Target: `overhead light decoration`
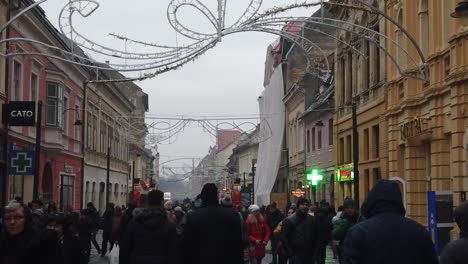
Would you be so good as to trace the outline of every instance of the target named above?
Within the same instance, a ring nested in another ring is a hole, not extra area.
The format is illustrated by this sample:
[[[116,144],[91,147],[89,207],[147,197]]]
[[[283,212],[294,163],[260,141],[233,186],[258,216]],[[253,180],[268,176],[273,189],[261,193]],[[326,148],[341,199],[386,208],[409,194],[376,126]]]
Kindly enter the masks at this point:
[[[0,43],[8,41],[12,44],[28,42],[33,45],[40,45],[42,51],[38,52],[22,51],[0,54],[2,56],[13,56],[29,54],[44,56],[89,68],[106,70],[110,68],[123,72],[140,72],[140,77],[111,80],[115,82],[139,81],[151,78],[165,72],[177,69],[187,63],[195,60],[222,41],[223,37],[233,34],[245,32],[263,32],[277,35],[299,46],[305,54],[307,61],[306,71],[323,80],[329,80],[331,73],[331,69],[327,54],[322,48],[318,40],[305,38],[303,32],[310,31],[326,38],[330,38],[347,46],[354,52],[364,56],[352,43],[339,39],[333,34],[328,34],[319,28],[327,27],[334,30],[345,31],[355,38],[364,39],[374,44],[386,54],[403,76],[428,81],[428,65],[416,40],[400,25],[396,21],[380,10],[364,0],[349,0],[346,4],[336,1],[310,0],[274,8],[260,12],[263,0],[251,0],[242,14],[234,23],[227,25],[225,19],[227,11],[228,0],[218,0],[217,10],[213,12],[200,0],[171,0],[167,9],[167,18],[174,31],[192,42],[186,45],[168,45],[133,39],[120,34],[113,33],[109,35],[120,41],[135,44],[134,50],[120,50],[106,46],[90,39],[76,29],[74,25],[74,17],[78,15],[83,18],[87,18],[94,14],[101,4],[95,0],[70,0],[62,9],[59,16],[59,31],[68,38],[70,43],[67,49],[50,45],[34,39],[20,38],[12,38],[4,39]],[[352,9],[378,16],[396,26],[408,40],[407,48],[402,46],[391,36],[337,17],[330,17],[320,16],[316,17],[282,16],[285,12],[297,9],[320,6],[324,8],[335,7],[346,9]],[[201,32],[192,29],[191,25],[183,24],[178,18],[178,12],[183,7],[189,7],[202,14],[212,25],[212,31]],[[391,53],[392,49],[397,49],[408,58],[410,68],[419,69],[414,72],[406,72]],[[39,0],[21,11],[14,17],[0,28],[3,32],[6,27],[23,14],[48,0]],[[106,58],[118,61],[111,63],[100,63],[85,55],[85,52],[90,52]],[[293,23],[301,24],[301,33],[292,33],[285,29]],[[417,56],[413,56],[408,50],[417,50]],[[92,80],[88,82],[105,82],[110,80]],[[143,47],[153,52],[141,52]],[[319,68],[315,65],[324,65]]]

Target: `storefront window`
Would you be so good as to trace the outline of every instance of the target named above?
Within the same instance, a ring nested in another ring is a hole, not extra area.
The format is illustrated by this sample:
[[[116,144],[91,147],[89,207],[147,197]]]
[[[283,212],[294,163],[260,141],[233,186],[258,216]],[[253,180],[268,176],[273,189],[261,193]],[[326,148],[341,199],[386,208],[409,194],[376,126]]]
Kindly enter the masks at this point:
[[[61,209],[64,210],[68,208],[74,204],[73,202],[74,194],[74,176],[65,175],[61,175],[61,189],[60,187],[61,193]]]

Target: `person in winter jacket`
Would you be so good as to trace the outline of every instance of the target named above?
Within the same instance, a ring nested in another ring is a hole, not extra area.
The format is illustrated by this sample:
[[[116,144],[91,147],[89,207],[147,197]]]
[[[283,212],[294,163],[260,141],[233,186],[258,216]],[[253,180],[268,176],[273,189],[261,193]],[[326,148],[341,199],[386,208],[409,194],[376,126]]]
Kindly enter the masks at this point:
[[[268,225],[271,231],[275,230],[279,223],[281,223],[284,218],[284,215],[278,210],[277,205],[274,201],[269,207],[269,211],[267,212],[268,216]],[[277,251],[276,253],[277,245],[277,240],[275,236],[271,236],[270,241],[271,239],[272,259],[272,264],[276,264],[277,262]]]
[[[333,228],[332,221],[333,216],[331,212],[329,203],[325,202],[320,202],[319,206],[315,215],[318,231],[318,245],[316,259],[316,264],[325,264],[326,254],[326,248],[332,239],[331,237]]]
[[[468,205],[468,201],[466,201],[455,209],[453,215],[456,222],[460,229],[460,238],[457,240],[451,242],[445,246],[442,252],[440,259],[440,264],[462,264],[467,263],[468,259]]]
[[[96,239],[96,236],[99,229],[100,225],[101,222],[99,213],[92,202],[88,202],[87,205],[87,214],[92,225],[91,241],[94,246],[99,254],[101,254],[101,249]]]
[[[126,230],[120,245],[119,264],[179,264],[178,242],[177,242],[176,225],[168,220],[166,212],[163,207],[164,199],[164,193],[159,190],[153,190],[148,193],[147,199],[148,207],[135,215]]]
[[[101,227],[103,231],[102,236],[102,249],[101,256],[103,257],[105,256],[107,252],[107,248],[108,244],[111,240],[112,229],[114,210],[114,205],[113,203],[109,203],[106,208],[106,210],[103,215],[102,218]],[[111,242],[111,249],[113,245]]]
[[[271,233],[270,228],[265,220],[263,216],[260,212],[260,208],[256,205],[251,205],[249,208],[250,215],[247,218],[246,223],[247,231],[249,236],[250,244],[250,254],[251,264],[261,264],[264,257],[266,253],[265,248],[268,243],[270,239]]]
[[[65,264],[86,264],[87,262],[85,253],[77,236],[72,232],[71,227],[73,223],[73,220],[70,215],[58,215],[55,222],[55,230],[57,234],[56,249],[56,263]]]
[[[91,241],[93,229],[93,225],[91,220],[89,216],[89,213],[87,209],[82,209],[81,212],[80,217],[77,224],[79,241],[80,241],[81,247],[84,253],[85,257],[85,262],[88,263],[90,258],[91,248]]]
[[[314,257],[316,253],[318,240],[318,232],[315,217],[309,214],[309,201],[305,198],[299,198],[297,202],[297,211],[295,213],[284,220],[282,226],[282,237],[283,245],[289,258],[289,263],[294,264],[311,264],[315,262]]]
[[[18,264],[41,263],[55,263],[54,254],[54,248],[55,246],[53,233],[46,233],[45,230],[41,233],[37,230],[32,228],[32,220],[29,208],[15,201],[10,201],[4,209],[2,218],[4,227],[0,235],[0,264]]]
[[[396,263],[401,264],[438,264],[438,259],[435,253],[434,246],[428,232],[423,226],[416,222],[405,217],[405,210],[402,198],[402,194],[398,185],[395,181],[387,180],[382,180],[377,182],[365,201],[362,206],[362,213],[366,220],[355,225],[349,230],[344,243],[343,256],[343,264],[350,264],[356,263],[365,264],[392,264]]]
[[[243,263],[242,253],[243,255],[242,244],[241,226],[239,218],[229,209],[221,207],[218,202],[218,190],[215,184],[211,183],[206,183],[203,188],[200,196],[202,200],[202,207],[196,210],[187,216],[187,223],[184,229],[182,241],[183,264],[216,264],[220,263],[227,264],[239,264]]]
[[[116,206],[114,210],[114,213],[112,223],[112,228],[110,240],[111,246],[109,251],[112,251],[113,246],[117,243],[117,245],[120,241],[120,238],[121,230],[120,230],[123,217],[123,213],[121,207],[117,206]]]
[[[357,223],[358,219],[358,216],[356,211],[355,204],[354,200],[347,198],[344,202],[343,209],[345,210],[341,214],[339,218],[333,224],[332,236],[333,240],[338,241],[337,249],[338,257],[340,264],[342,264],[343,254],[343,248],[344,240],[348,231],[353,225]]]

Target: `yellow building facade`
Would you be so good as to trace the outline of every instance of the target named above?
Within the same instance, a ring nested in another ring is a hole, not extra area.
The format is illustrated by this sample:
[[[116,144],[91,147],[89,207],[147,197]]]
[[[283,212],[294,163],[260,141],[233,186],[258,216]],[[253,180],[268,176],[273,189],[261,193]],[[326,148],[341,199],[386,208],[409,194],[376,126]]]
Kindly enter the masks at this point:
[[[418,43],[429,66],[429,81],[425,82],[401,76],[397,69],[387,61],[387,85],[388,103],[385,117],[388,127],[388,178],[394,178],[402,181],[407,212],[407,216],[425,225],[428,225],[427,192],[432,191],[446,193],[452,200],[455,207],[465,199],[465,193],[468,189],[466,153],[468,141],[468,120],[467,116],[468,102],[468,27],[462,24],[462,20],[449,16],[455,9],[458,0],[415,0],[413,1],[386,1],[386,12],[409,32]],[[400,37],[401,32],[388,22],[386,26],[389,35],[405,48],[410,46],[409,40]],[[392,48],[392,53],[405,72],[413,72],[408,57]],[[412,55],[416,55],[416,50],[407,48]]]
[[[346,197],[354,198],[354,181],[352,180],[353,162],[352,103],[356,103],[359,141],[359,174],[360,183],[359,194],[361,204],[376,181],[388,175],[387,165],[388,153],[386,145],[387,139],[385,113],[387,101],[387,95],[385,91],[386,75],[386,56],[375,44],[363,38],[344,30],[339,30],[336,36],[342,41],[338,43],[335,53],[335,104],[334,131],[335,143],[334,147],[335,175],[335,205],[341,205]],[[385,23],[377,17],[358,10],[350,9],[344,12],[343,8],[336,7],[331,10],[341,20],[360,25],[385,34]],[[384,2],[375,0],[372,5],[382,10],[384,9]],[[352,43],[354,48],[360,51],[359,54],[343,43]],[[362,30],[361,34],[368,34]]]

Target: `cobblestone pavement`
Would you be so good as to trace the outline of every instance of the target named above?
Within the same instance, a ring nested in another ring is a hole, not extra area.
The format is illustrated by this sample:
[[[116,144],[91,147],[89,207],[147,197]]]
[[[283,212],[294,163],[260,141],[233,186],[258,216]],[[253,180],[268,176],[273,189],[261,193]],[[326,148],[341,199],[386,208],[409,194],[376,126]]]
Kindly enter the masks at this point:
[[[118,260],[119,250],[118,246],[113,248],[113,250],[104,257],[100,257],[97,253],[96,249],[92,246],[91,258],[90,259],[90,264],[118,264]],[[338,261],[333,260],[333,254],[331,250],[331,248],[327,248],[327,255],[326,264],[338,264]],[[272,260],[272,258],[271,254],[267,254],[265,258],[263,259],[262,264],[270,264]],[[101,245],[102,237],[102,233],[97,234],[97,240],[100,245]]]

